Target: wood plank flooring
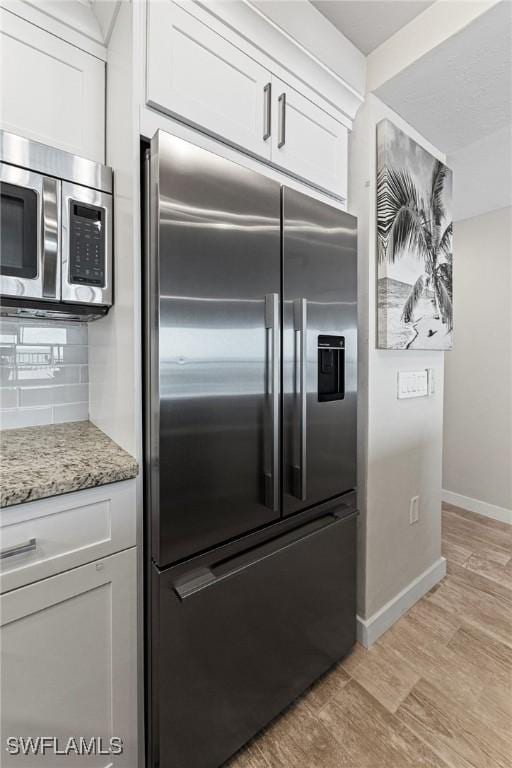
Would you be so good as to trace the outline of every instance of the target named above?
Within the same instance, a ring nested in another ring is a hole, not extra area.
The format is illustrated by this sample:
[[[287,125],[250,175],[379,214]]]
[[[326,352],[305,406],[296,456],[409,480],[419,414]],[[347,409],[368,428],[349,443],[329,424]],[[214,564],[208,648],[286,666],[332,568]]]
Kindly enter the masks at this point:
[[[229,768],[438,768],[512,768],[512,527],[449,505],[443,505],[443,553],[448,561],[447,577],[437,585],[368,650],[358,645],[347,657],[228,763]]]

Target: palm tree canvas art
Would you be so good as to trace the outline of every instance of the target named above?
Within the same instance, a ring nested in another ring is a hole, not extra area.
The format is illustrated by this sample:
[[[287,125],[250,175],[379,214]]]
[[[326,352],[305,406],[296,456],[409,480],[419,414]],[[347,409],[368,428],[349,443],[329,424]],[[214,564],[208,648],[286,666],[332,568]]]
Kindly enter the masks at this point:
[[[377,251],[378,347],[386,349],[428,349],[447,350],[452,348],[453,322],[452,299],[452,222],[451,211],[452,171],[386,119],[377,125]]]

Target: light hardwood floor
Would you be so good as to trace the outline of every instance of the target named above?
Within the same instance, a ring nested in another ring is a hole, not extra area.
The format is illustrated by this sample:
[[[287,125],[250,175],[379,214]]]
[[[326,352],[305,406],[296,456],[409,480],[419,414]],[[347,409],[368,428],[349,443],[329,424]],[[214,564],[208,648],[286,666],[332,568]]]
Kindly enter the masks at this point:
[[[443,506],[443,551],[448,563],[448,575],[368,650],[357,645],[352,653],[273,723],[229,763],[229,768],[394,768],[431,766],[437,768],[512,768],[512,527],[448,505]]]

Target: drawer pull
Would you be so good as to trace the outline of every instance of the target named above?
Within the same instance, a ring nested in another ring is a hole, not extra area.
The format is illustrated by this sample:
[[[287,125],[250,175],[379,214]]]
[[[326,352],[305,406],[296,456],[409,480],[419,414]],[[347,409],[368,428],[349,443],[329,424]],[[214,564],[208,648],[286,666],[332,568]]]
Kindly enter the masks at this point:
[[[21,543],[12,547],[6,548],[0,551],[0,559],[4,559],[13,556],[30,552],[36,550],[36,539],[32,537],[29,541]]]

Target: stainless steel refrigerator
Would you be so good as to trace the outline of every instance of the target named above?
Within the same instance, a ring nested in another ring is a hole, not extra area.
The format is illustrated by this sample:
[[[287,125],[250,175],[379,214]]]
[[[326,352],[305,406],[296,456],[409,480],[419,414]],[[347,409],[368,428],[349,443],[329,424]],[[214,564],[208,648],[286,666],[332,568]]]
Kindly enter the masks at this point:
[[[355,641],[356,485],[356,220],[351,216],[216,155],[160,131],[155,134],[146,155],[145,341],[147,597],[148,613],[147,662],[148,766],[161,768],[216,768],[347,652]]]

